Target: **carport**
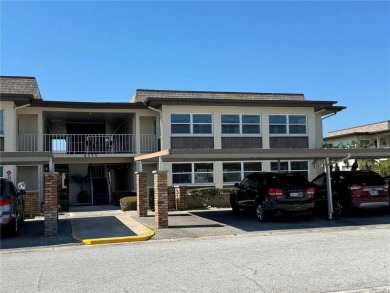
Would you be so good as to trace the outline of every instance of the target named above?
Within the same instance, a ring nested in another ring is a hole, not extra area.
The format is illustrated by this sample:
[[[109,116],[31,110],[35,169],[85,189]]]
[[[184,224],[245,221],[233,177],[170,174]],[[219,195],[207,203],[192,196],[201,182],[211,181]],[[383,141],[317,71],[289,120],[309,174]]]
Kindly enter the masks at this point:
[[[45,236],[52,236],[57,235],[58,228],[57,224],[58,218],[58,173],[53,172],[54,170],[54,162],[52,152],[1,152],[0,163],[2,165],[32,165],[49,164],[49,172],[44,173],[44,178],[45,186],[44,190],[45,198],[45,210],[44,215],[45,221],[44,232]]]
[[[162,162],[193,162],[209,160],[212,161],[261,160],[279,160],[288,159],[295,160],[299,159],[312,160],[324,160],[327,177],[328,218],[332,220],[333,211],[332,192],[330,176],[330,169],[331,161],[338,161],[348,159],[371,159],[390,158],[390,148],[357,148],[335,149],[328,149],[322,148],[320,149],[245,149],[245,152],[241,149],[202,149],[198,150],[194,149],[170,149],[135,157],[135,161],[139,162],[139,170],[142,171],[142,162],[158,162],[160,171]]]

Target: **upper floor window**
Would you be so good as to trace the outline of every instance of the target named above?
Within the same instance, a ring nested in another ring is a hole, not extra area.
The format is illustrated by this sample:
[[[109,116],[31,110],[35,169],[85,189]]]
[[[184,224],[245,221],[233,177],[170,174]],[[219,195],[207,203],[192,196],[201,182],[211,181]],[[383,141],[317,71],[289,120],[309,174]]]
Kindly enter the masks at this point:
[[[269,115],[269,130],[270,134],[306,134],[307,122],[306,115]]]
[[[171,114],[171,133],[174,134],[212,134],[212,114]]]
[[[223,114],[221,117],[222,130],[222,134],[260,134],[260,115],[251,115],[229,114]]]

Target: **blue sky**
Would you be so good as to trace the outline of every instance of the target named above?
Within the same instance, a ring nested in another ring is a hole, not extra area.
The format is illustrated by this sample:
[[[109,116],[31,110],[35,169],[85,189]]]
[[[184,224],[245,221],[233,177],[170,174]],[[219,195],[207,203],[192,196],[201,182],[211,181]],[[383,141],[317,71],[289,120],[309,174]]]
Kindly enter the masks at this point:
[[[30,76],[36,77],[44,100],[127,102],[136,89],[161,89],[186,90],[263,92],[268,93],[304,93],[307,100],[319,100],[336,101],[347,109],[336,115],[324,120],[324,135],[329,131],[378,122],[390,119],[390,2],[362,1],[323,1],[298,1],[201,2],[179,1],[170,2],[106,1],[1,1],[1,75]]]

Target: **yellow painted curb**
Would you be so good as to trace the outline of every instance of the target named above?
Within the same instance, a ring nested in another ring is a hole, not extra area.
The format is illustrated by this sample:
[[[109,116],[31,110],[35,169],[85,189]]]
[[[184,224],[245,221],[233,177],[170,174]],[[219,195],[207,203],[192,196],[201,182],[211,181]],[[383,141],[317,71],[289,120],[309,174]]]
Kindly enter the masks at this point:
[[[144,241],[148,240],[156,234],[153,230],[146,226],[144,226],[146,230],[150,231],[147,235],[139,236],[131,236],[115,237],[105,238],[87,239],[83,239],[77,236],[76,232],[72,232],[72,237],[76,240],[88,245],[99,244],[119,243],[126,242]]]

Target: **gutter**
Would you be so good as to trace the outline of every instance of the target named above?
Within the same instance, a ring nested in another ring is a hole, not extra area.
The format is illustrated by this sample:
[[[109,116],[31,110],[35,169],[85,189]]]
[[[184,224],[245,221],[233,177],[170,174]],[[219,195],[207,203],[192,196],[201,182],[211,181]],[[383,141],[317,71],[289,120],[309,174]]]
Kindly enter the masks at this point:
[[[162,111],[156,108],[151,107],[150,105],[150,101],[149,99],[143,103],[149,109],[155,111],[159,113],[159,127],[156,127],[156,129],[159,129],[160,139],[160,145],[161,143],[161,139],[163,131],[163,130]],[[158,163],[158,170],[161,170],[162,164],[162,159],[160,155]],[[140,166],[142,172],[142,161],[140,161]]]

